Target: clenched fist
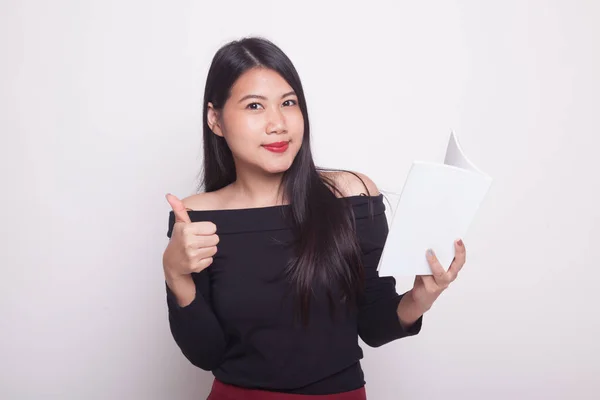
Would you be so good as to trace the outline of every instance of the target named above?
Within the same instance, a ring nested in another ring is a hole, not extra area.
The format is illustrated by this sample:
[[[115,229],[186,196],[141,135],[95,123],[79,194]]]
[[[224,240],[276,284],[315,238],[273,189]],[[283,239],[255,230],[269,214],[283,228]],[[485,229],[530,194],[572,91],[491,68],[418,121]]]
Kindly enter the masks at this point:
[[[165,274],[173,279],[176,279],[195,272],[200,272],[213,263],[213,257],[217,251],[217,245],[219,241],[219,237],[216,233],[216,225],[210,221],[192,222],[191,221],[182,201],[173,195],[167,193],[166,198],[173,210],[175,215],[175,223],[172,232],[171,239],[163,255],[163,266],[165,270]]]

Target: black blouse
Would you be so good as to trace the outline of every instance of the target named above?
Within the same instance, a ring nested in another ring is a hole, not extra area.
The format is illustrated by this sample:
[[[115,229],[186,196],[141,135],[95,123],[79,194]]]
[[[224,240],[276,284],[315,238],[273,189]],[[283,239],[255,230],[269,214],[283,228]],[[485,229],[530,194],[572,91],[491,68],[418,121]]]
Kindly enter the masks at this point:
[[[421,330],[422,317],[407,331],[401,326],[396,310],[401,297],[396,291],[394,277],[379,277],[377,267],[388,232],[383,195],[371,196],[374,218],[369,216],[368,196],[353,196],[338,199],[352,204],[365,269],[365,291],[360,301],[358,312],[338,313],[331,320],[326,293],[316,289],[310,304],[310,321],[307,327],[302,326],[294,316],[295,305],[289,282],[278,278],[293,250],[281,244],[293,240],[292,231],[282,211],[287,211],[288,205],[244,209],[188,211],[191,221],[211,221],[216,224],[220,241],[212,264],[201,272],[192,274],[196,287],[196,298],[188,305],[180,308],[172,291],[166,286],[170,328],[175,341],[187,359],[197,367],[209,371],[222,382],[242,387],[302,394],[329,394],[354,390],[366,384],[359,360],[364,356],[357,337],[373,348],[400,338],[417,334]],[[176,216],[170,211],[167,237],[171,237]]]

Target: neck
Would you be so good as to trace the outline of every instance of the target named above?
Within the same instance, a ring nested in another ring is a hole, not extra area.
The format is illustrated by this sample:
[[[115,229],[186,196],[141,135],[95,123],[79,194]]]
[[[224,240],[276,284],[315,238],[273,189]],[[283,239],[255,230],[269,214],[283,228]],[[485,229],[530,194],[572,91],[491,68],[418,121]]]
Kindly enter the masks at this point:
[[[239,169],[236,173],[236,180],[231,185],[231,189],[235,192],[235,196],[249,207],[262,207],[283,204],[282,193],[277,193],[282,181],[283,173],[269,174],[246,170],[240,171]]]

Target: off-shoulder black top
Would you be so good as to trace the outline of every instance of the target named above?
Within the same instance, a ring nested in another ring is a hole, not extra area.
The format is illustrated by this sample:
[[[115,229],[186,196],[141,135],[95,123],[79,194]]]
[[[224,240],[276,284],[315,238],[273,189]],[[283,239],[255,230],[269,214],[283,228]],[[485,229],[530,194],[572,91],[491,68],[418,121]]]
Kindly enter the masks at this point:
[[[421,330],[422,317],[408,330],[404,330],[397,315],[397,306],[402,296],[395,290],[396,280],[392,277],[379,277],[377,267],[388,232],[383,195],[373,196],[352,196],[338,199],[350,202],[353,211],[365,269],[365,290],[356,311],[330,317],[328,300],[325,293],[316,288],[311,303],[309,326],[301,326],[294,317],[290,282],[278,278],[291,255],[289,246],[281,245],[292,241],[292,230],[284,217],[289,205],[243,209],[187,211],[192,221],[211,221],[216,224],[220,242],[212,264],[202,272],[192,274],[196,285],[196,298],[188,305],[180,308],[170,288],[166,286],[170,328],[175,341],[187,359],[197,367],[209,371],[220,381],[242,387],[302,394],[329,394],[354,390],[366,384],[360,364],[363,354],[358,338],[369,346],[377,347],[403,337],[417,334]],[[167,237],[171,237],[175,217],[171,210]],[[372,201],[373,218],[369,213],[368,199]]]

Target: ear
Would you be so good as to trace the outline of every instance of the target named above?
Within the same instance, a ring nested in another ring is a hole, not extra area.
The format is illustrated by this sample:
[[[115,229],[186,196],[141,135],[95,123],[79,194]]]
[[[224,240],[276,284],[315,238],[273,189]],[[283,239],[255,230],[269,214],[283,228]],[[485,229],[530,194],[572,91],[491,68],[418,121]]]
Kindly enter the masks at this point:
[[[219,114],[217,110],[215,110],[213,104],[209,101],[207,111],[207,121],[208,125],[212,132],[218,136],[223,137],[223,133],[220,125]]]

